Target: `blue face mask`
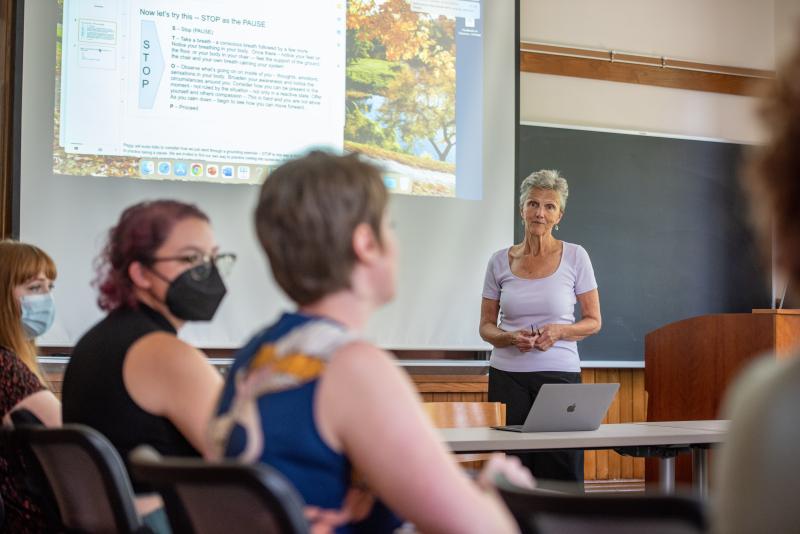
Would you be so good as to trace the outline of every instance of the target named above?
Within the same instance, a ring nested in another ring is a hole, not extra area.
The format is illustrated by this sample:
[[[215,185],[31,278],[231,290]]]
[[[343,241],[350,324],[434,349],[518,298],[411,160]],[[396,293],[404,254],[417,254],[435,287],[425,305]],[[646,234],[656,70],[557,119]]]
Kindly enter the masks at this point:
[[[26,334],[31,339],[39,336],[46,332],[51,326],[54,320],[55,312],[54,300],[52,294],[48,293],[39,295],[26,295],[21,298],[21,308],[22,314],[21,321]]]

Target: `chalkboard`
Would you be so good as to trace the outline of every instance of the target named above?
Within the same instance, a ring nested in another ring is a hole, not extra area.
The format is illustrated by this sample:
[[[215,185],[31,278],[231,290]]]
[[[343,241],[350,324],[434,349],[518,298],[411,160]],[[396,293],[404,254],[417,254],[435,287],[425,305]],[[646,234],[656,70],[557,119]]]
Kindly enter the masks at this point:
[[[538,169],[559,169],[568,181],[570,192],[564,217],[554,234],[560,239],[585,246],[592,261],[599,287],[603,326],[600,333],[578,343],[582,360],[636,361],[644,358],[644,334],[676,320],[712,313],[750,312],[753,307],[769,307],[769,278],[762,262],[759,249],[750,227],[746,201],[739,185],[740,164],[746,147],[729,143],[520,125],[517,186],[525,176]],[[520,242],[523,228],[518,214],[514,241]]]

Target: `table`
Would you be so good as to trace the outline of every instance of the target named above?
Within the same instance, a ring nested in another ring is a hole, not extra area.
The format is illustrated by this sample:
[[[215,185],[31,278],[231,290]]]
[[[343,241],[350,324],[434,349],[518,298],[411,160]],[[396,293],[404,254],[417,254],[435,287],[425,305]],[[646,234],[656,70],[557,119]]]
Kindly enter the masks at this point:
[[[664,448],[691,447],[693,458],[694,487],[700,497],[708,497],[708,447],[724,442],[730,421],[722,420],[701,421],[676,421],[610,424],[602,425],[595,431],[518,433],[502,431],[486,427],[438,429],[444,442],[454,452],[528,452],[559,449],[604,449],[628,447],[655,447]],[[675,489],[674,456],[660,458],[661,474],[661,489],[667,493],[673,493]]]
[[[730,424],[730,420],[694,420],[690,421],[668,421],[658,422],[636,423],[652,426],[660,426],[685,429],[705,430],[709,431],[727,433]]]

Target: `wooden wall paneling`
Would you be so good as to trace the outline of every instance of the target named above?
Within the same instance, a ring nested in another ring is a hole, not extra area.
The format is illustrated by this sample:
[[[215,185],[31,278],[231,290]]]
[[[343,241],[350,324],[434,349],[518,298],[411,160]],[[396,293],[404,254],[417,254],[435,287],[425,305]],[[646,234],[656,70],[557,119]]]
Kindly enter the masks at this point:
[[[453,393],[486,393],[488,385],[488,379],[487,375],[411,375],[412,380],[415,384],[420,392]]]
[[[606,450],[598,450],[596,453],[596,478],[600,480],[607,480],[609,477],[609,464],[608,460],[609,452]],[[595,369],[595,381],[598,383],[605,383],[609,382],[608,377],[608,371],[605,369]],[[605,418],[604,423],[607,421],[608,417]]]
[[[54,395],[60,400],[61,396],[63,381],[63,375],[60,374],[56,375],[48,373],[45,373],[45,379],[48,383]]]
[[[606,419],[610,422],[621,422],[644,421],[646,413],[643,369],[621,369],[617,370],[597,369],[583,369],[581,380],[585,383],[620,382],[620,391]],[[459,401],[476,402],[487,401],[488,380],[486,375],[412,375],[411,378],[417,387],[423,402]],[[585,479],[590,482],[622,479],[633,480],[644,478],[644,460],[624,457],[615,459],[616,454],[608,451],[585,451]],[[56,395],[60,397],[64,368],[64,364],[50,364],[45,366],[45,374]]]
[[[619,400],[619,415],[620,421],[628,422],[633,420],[633,393],[632,389],[634,369],[622,369],[620,372],[620,389],[618,394]],[[633,478],[633,458],[628,456],[622,456],[620,459],[620,479],[629,479]]]
[[[596,451],[592,450],[586,450],[584,453],[584,480],[597,480]],[[595,369],[584,369],[582,372],[582,383],[595,383]]]
[[[523,45],[520,55],[520,71],[525,72],[576,77],[618,82],[649,85],[672,88],[748,96],[761,96],[764,92],[764,86],[775,73],[764,71],[707,65],[708,68],[717,68],[729,72],[709,72],[689,69],[701,68],[700,64],[671,60],[663,66],[659,64],[628,63],[623,61],[611,61],[608,53],[600,52],[600,57],[574,57],[547,52],[543,53],[525,50]],[[621,60],[634,56],[618,54],[615,58]],[[638,61],[648,63],[639,57]]]
[[[621,478],[621,459],[620,455],[613,451],[608,451],[608,466],[609,468],[608,479],[617,479]],[[620,395],[618,390],[608,411],[608,423],[620,423]],[[607,371],[608,383],[621,383],[620,378],[620,370],[616,369],[610,369]]]
[[[394,349],[390,352],[397,358],[403,360],[431,360],[435,359],[454,360],[486,360],[486,353],[482,351],[446,350],[406,350]]]

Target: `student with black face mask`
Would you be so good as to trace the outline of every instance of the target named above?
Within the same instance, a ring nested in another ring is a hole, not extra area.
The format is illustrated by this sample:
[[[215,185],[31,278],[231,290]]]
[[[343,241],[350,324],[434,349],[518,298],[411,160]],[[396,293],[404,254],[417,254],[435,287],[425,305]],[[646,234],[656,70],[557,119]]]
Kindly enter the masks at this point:
[[[174,201],[161,200],[140,203],[125,210],[114,228],[100,257],[96,282],[99,292],[98,305],[109,314],[88,331],[76,345],[65,373],[62,398],[64,422],[90,425],[105,435],[126,461],[130,450],[147,443],[163,454],[173,456],[197,456],[207,452],[205,432],[222,385],[222,379],[200,351],[179,339],[176,334],[186,321],[207,321],[212,319],[227,290],[221,277],[233,263],[236,256],[219,252],[208,217],[195,206]],[[147,524],[157,532],[168,532],[169,528],[159,497],[134,481],[138,510]]]

